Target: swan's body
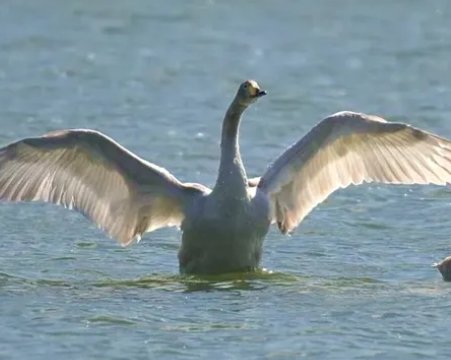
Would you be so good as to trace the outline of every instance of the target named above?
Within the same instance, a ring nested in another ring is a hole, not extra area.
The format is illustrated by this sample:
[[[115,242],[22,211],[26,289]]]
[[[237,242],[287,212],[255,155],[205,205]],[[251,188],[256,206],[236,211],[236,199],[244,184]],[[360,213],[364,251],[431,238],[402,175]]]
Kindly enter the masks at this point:
[[[350,112],[337,113],[323,120],[298,142],[284,152],[269,168],[261,178],[248,179],[240,155],[238,140],[241,115],[249,105],[265,94],[252,79],[241,85],[224,118],[221,142],[221,158],[217,181],[212,190],[200,184],[181,183],[166,170],[141,159],[101,133],[91,130],[66,130],[50,133],[41,137],[24,139],[0,149],[0,199],[12,201],[47,201],[80,211],[125,246],[140,238],[143,233],[167,226],[180,226],[183,232],[179,258],[180,270],[184,273],[218,273],[256,269],[260,263],[263,241],[271,223],[276,223],[283,233],[291,232],[316,205],[337,189],[366,182],[401,184],[431,184],[443,185],[451,183],[451,141],[401,123],[390,123],[379,117]]]
[[[260,263],[263,241],[271,222],[269,200],[262,192],[255,192],[256,189],[248,188],[245,196],[241,198],[229,198],[220,194],[213,193],[204,196],[195,201],[182,224],[183,235],[181,248],[179,252],[179,260],[181,271],[189,273],[220,273],[232,271],[247,271],[256,269]]]
[[[449,256],[447,257],[438,263],[434,264],[433,266],[437,268],[442,275],[444,281],[451,281],[451,256]]]

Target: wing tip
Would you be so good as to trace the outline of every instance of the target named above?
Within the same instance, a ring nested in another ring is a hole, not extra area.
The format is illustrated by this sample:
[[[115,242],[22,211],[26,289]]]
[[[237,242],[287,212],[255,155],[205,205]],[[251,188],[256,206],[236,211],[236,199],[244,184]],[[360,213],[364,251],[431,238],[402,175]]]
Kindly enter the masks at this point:
[[[123,239],[119,239],[118,241],[121,246],[121,247],[126,248],[136,243],[136,244],[140,242],[141,240],[141,235],[137,235],[131,238]]]

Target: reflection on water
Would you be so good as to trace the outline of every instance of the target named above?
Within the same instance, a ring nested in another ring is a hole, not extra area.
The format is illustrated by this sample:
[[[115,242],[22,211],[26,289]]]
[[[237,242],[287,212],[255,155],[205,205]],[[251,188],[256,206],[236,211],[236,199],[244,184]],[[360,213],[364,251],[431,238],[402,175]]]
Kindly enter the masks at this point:
[[[5,287],[21,287],[25,286],[34,287],[51,287],[92,288],[109,288],[113,289],[132,288],[154,289],[168,291],[181,291],[185,292],[217,290],[260,290],[272,284],[281,286],[296,282],[302,281],[302,277],[269,271],[264,269],[253,272],[224,274],[208,276],[164,275],[160,274],[150,275],[133,279],[116,279],[106,278],[102,280],[86,281],[80,282],[55,279],[28,279],[3,273],[0,273],[0,286]],[[102,277],[106,275],[98,272],[87,272]]]
[[[91,281],[71,281],[56,279],[28,279],[11,275],[4,273],[0,273],[0,286],[10,288],[27,286],[31,288],[62,287],[86,290],[92,288],[109,288],[113,290],[132,288],[152,289],[173,292],[219,291],[236,290],[265,290],[268,286],[279,287],[301,287],[310,291],[317,290],[331,291],[356,287],[379,287],[384,286],[384,282],[376,279],[356,277],[355,278],[335,277],[325,278],[310,276],[302,276],[275,272],[263,269],[252,272],[202,276],[188,275],[171,275],[155,274],[132,279],[113,279],[108,277]],[[106,276],[95,271],[92,275],[100,275]]]

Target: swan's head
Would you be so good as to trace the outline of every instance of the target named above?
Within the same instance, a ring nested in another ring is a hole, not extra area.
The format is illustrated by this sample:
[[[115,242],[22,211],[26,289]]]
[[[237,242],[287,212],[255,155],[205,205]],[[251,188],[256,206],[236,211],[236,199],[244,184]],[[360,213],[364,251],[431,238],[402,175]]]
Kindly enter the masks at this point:
[[[239,88],[236,96],[236,100],[238,100],[240,104],[247,106],[254,102],[259,98],[267,94],[265,90],[261,90],[257,82],[253,80],[247,80],[241,84]]]

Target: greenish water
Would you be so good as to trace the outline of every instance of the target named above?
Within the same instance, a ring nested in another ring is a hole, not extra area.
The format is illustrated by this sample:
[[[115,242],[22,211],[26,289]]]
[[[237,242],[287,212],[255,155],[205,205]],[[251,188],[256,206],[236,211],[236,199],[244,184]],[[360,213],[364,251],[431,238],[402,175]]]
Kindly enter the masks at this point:
[[[346,109],[379,114],[393,120],[405,121],[451,138],[451,90],[448,77],[451,54],[451,8],[446,0],[354,1],[207,1],[108,1],[4,0],[0,7],[0,143],[61,128],[89,127],[103,131],[141,156],[167,168],[181,180],[213,185],[217,168],[220,120],[240,81],[254,77],[269,94],[247,113],[242,126],[241,150],[250,176],[260,175],[270,161],[327,114]],[[430,265],[451,253],[451,191],[436,187],[393,187],[372,185],[339,191],[311,213],[292,237],[284,237],[274,230],[267,237],[263,262],[266,272],[200,278],[178,276],[177,252],[180,234],[173,228],[148,234],[134,247],[122,249],[78,214],[45,204],[0,204],[0,359],[154,359],[240,358],[261,359],[319,358],[324,359],[449,359],[451,288]]]

